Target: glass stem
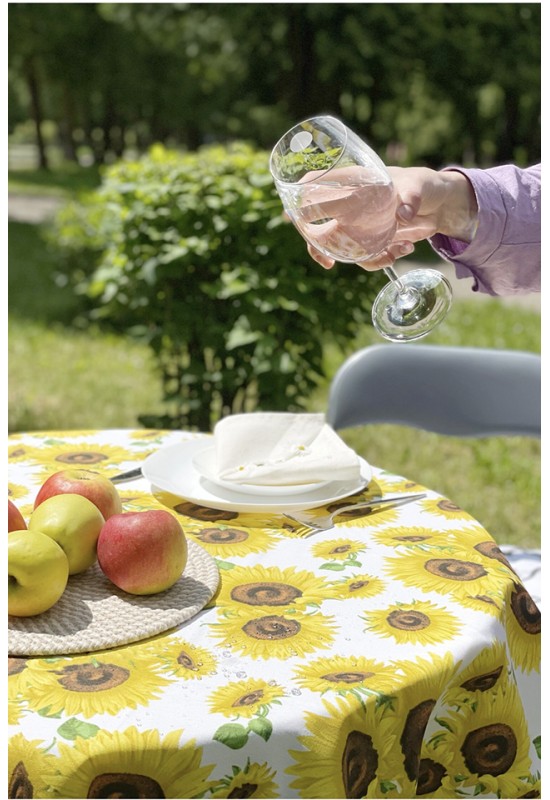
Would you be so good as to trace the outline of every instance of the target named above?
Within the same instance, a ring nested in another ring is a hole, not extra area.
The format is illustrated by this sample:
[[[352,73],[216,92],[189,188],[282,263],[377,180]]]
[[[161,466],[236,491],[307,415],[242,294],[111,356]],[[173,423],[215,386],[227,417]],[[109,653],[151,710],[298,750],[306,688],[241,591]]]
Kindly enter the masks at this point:
[[[399,277],[392,267],[388,267],[383,270],[386,275],[396,286],[400,294],[401,294],[407,291],[400,280]]]

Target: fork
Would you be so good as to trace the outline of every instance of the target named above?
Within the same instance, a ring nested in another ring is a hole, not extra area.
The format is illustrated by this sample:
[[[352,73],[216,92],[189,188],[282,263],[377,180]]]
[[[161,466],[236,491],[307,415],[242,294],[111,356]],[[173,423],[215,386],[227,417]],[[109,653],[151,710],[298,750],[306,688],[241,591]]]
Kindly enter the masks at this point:
[[[316,510],[306,511],[296,511],[292,513],[285,512],[283,516],[309,529],[303,534],[299,534],[306,537],[314,533],[328,530],[333,527],[333,522],[335,517],[347,511],[355,511],[376,506],[385,505],[390,505],[399,506],[426,497],[426,493],[422,493],[411,495],[402,495],[391,497],[373,499],[353,504],[346,505],[338,508],[334,511],[323,516],[316,515]]]

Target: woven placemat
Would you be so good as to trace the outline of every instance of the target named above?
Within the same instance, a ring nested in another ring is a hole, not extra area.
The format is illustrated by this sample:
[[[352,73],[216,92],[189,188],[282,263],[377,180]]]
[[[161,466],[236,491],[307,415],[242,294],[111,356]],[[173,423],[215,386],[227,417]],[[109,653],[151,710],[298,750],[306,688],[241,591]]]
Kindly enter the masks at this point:
[[[188,621],[206,605],[216,591],[219,581],[219,571],[212,557],[199,545],[188,539],[188,560],[182,576],[174,586],[162,593],[145,596],[130,595],[118,589],[105,576],[97,563],[84,573],[70,577],[67,587],[59,601],[49,610],[34,617],[9,617],[8,646],[9,656],[26,656],[68,655],[95,651],[140,641]]]

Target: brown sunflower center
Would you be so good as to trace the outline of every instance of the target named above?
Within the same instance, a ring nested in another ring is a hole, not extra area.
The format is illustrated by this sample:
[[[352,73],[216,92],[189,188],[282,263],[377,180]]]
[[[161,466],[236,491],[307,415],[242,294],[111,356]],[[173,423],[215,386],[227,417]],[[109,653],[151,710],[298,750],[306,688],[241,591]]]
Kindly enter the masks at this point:
[[[8,798],[31,798],[34,796],[33,791],[33,787],[23,761],[19,761],[16,765],[10,777],[8,789]]]
[[[69,691],[82,692],[91,692],[102,691],[120,686],[128,680],[130,673],[128,669],[116,665],[105,663],[89,664],[73,665],[65,667],[56,673],[61,676],[59,680],[60,685]]]
[[[475,580],[488,574],[480,564],[448,558],[450,559],[431,559],[425,562],[424,567],[430,573],[435,575],[457,581],[468,581]]]
[[[252,638],[263,640],[267,640],[286,639],[297,635],[301,629],[300,623],[295,620],[290,620],[278,615],[270,615],[255,620],[251,620],[242,627],[244,633]]]
[[[258,787],[258,784],[248,783],[243,783],[241,786],[233,788],[229,794],[228,793],[228,798],[248,798],[253,796],[255,792]]]
[[[468,691],[486,691],[495,685],[503,670],[503,666],[502,665],[492,671],[478,676],[471,677],[460,686]]]
[[[445,767],[440,763],[428,758],[425,758],[420,760],[416,792],[417,795],[424,795],[436,791],[442,784],[442,780],[446,773]]]
[[[239,543],[245,541],[249,538],[249,534],[245,531],[237,529],[231,528],[222,529],[218,528],[204,528],[197,536],[197,538],[206,543],[219,544],[230,544]]]
[[[511,607],[515,617],[519,625],[526,633],[534,635],[541,633],[541,613],[529,594],[521,584],[514,584],[514,589],[511,596]]]
[[[74,452],[63,454],[56,456],[55,461],[65,464],[75,465],[91,465],[99,463],[107,459],[107,456],[101,453],[85,451],[81,451],[79,452]]]
[[[93,798],[166,798],[162,788],[157,781],[149,776],[131,773],[102,773],[93,779],[89,787],[87,797]]]
[[[302,591],[291,585],[275,582],[258,582],[239,585],[233,588],[230,595],[233,600],[250,605],[272,605],[277,606],[286,605],[292,602],[297,598],[302,596]]]
[[[246,706],[253,705],[261,701],[264,695],[263,689],[258,689],[258,690],[251,692],[240,697],[232,703],[232,707],[241,707]]]
[[[404,764],[406,773],[410,780],[414,780],[418,773],[421,747],[426,727],[431,713],[436,703],[434,699],[427,699],[411,709],[407,716],[400,741],[401,747],[404,757]]]
[[[488,774],[494,776],[507,772],[513,765],[517,751],[517,741],[513,729],[505,723],[496,723],[479,728],[468,733],[461,748],[465,763],[470,772],[477,774]]]
[[[378,754],[369,735],[359,731],[352,731],[347,737],[342,756],[342,774],[346,798],[360,798],[366,796],[369,785],[376,775],[378,764]]]
[[[419,611],[411,610],[404,611],[394,610],[387,616],[387,622],[391,627],[402,630],[421,630],[427,628],[430,624],[430,618],[425,614]]]
[[[357,672],[348,671],[346,672],[334,672],[325,674],[321,676],[324,679],[335,683],[340,682],[351,684],[358,683],[368,678],[372,677],[376,674],[372,672],[355,671]]]

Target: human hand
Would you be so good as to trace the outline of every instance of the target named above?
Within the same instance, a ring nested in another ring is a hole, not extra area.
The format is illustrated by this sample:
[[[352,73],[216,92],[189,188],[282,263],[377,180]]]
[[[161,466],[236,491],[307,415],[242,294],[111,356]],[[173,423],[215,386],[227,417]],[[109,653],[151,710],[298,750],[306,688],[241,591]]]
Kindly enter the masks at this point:
[[[363,269],[374,270],[390,267],[396,259],[412,253],[414,249],[414,243],[440,233],[468,242],[471,241],[477,218],[477,202],[471,184],[463,174],[452,170],[441,172],[422,167],[403,168],[390,166],[388,169],[398,196],[396,215],[398,225],[392,243],[373,260],[358,263]],[[312,258],[327,270],[336,262],[309,244],[307,250]]]

